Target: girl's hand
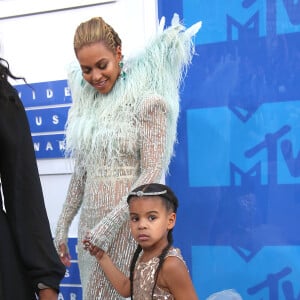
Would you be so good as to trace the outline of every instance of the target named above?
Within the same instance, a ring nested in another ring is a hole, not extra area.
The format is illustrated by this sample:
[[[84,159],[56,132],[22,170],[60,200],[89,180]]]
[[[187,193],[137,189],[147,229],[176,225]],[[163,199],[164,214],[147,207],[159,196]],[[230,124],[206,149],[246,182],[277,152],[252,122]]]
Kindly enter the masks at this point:
[[[85,238],[83,241],[84,247],[84,249],[90,252],[90,255],[95,256],[95,257],[98,261],[103,257],[104,251],[98,247],[94,245],[91,243],[89,238]]]
[[[66,245],[64,244],[66,243],[63,243],[59,245],[59,254],[61,262],[67,267],[70,267],[71,263],[71,257],[69,253]]]

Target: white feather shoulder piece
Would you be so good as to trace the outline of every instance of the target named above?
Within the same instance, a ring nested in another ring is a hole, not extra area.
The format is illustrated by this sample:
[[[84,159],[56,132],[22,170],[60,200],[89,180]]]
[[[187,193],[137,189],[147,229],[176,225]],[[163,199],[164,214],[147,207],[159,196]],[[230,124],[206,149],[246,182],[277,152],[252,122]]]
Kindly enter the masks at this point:
[[[123,146],[119,141],[128,141],[127,151],[135,151],[136,143],[137,128],[133,128],[131,124],[137,124],[143,102],[155,98],[164,102],[168,115],[168,127],[166,153],[164,165],[167,166],[172,155],[174,142],[176,141],[176,130],[179,111],[179,89],[181,80],[185,74],[186,68],[190,63],[195,50],[192,38],[197,33],[201,26],[201,21],[187,29],[179,22],[179,16],[175,13],[170,27],[165,29],[165,18],[161,19],[157,34],[153,37],[142,51],[124,62],[125,79],[119,78],[110,93],[103,95],[99,93],[83,79],[80,67],[77,62],[70,65],[68,75],[73,102],[69,115],[66,130],[66,143],[67,151],[84,164],[92,165],[94,161],[100,161],[105,157],[109,160],[105,163],[112,164],[118,160]],[[87,167],[82,164],[81,169]]]

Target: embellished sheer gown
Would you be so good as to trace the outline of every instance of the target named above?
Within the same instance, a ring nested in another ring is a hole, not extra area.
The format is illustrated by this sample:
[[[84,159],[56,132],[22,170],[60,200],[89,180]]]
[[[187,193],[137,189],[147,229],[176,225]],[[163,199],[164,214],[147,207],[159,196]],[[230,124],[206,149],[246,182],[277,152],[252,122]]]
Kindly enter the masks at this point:
[[[123,299],[113,288],[104,275],[95,258],[82,248],[81,242],[88,232],[90,234],[92,243],[106,251],[120,270],[128,274],[130,261],[136,246],[129,230],[126,197],[130,190],[142,184],[159,181],[167,168],[173,152],[173,146],[176,139],[176,128],[179,109],[179,85],[184,67],[190,63],[193,52],[192,36],[198,31],[200,23],[186,31],[175,16],[172,26],[164,30],[162,24],[160,31],[143,52],[125,63],[126,78],[117,80],[111,92],[105,95],[99,93],[82,78],[81,71],[76,63],[70,67],[69,80],[73,100],[68,119],[66,137],[67,148],[71,153],[75,163],[74,173],[71,179],[66,200],[57,225],[55,241],[57,248],[61,242],[67,243],[68,229],[74,217],[80,209],[80,217],[78,231],[78,259],[84,300],[109,299]]]

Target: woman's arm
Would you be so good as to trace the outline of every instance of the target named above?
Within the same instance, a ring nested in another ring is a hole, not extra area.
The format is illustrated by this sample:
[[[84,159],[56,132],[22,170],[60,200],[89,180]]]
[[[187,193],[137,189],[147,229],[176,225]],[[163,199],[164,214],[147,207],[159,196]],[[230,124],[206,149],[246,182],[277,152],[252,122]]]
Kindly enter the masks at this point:
[[[75,157],[75,169],[72,175],[68,189],[67,196],[57,223],[54,242],[58,253],[59,253],[61,260],[66,266],[70,266],[70,257],[67,243],[68,233],[69,228],[82,203],[83,196],[85,185],[85,178],[83,170],[77,171],[82,168],[78,165],[81,160]],[[68,117],[68,126],[70,126],[69,124],[72,113],[73,107],[77,105],[81,98],[82,86],[83,79],[81,69],[79,64],[77,60],[70,63],[67,67],[68,81],[68,85],[71,91],[72,97],[72,106],[70,109]],[[67,147],[66,151],[71,153],[73,149],[72,150]]]
[[[140,155],[140,167],[141,171],[139,176],[130,189],[131,190],[140,185],[152,182],[159,182],[164,171],[165,162],[169,160],[166,156],[165,152],[166,148],[167,116],[166,107],[164,101],[160,98],[149,98],[142,104],[139,133],[140,137],[139,141]],[[124,195],[119,205],[114,208],[112,212],[99,222],[97,226],[90,232],[90,242],[105,251],[107,251],[111,241],[114,237],[124,222],[128,220],[128,216],[127,195]]]
[[[66,266],[70,266],[70,261],[71,257],[70,257],[67,245],[68,231],[70,226],[82,203],[83,194],[85,182],[85,178],[77,176],[75,172],[71,178],[67,194],[67,196],[57,223],[54,242],[57,250],[60,256],[61,260]]]
[[[160,181],[170,159],[170,157],[166,157],[167,131],[174,129],[168,128],[167,121],[167,110],[165,102],[160,97],[152,97],[154,98],[149,98],[142,103],[141,113],[140,146],[140,156],[141,174],[133,185],[131,189],[133,189],[143,184]],[[172,126],[176,126],[176,120],[174,125]]]

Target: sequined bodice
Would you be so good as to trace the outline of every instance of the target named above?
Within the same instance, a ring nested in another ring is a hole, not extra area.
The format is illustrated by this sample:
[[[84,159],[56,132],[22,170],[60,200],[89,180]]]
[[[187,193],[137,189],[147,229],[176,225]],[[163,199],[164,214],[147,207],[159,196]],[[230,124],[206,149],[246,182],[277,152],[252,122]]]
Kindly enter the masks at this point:
[[[151,297],[154,284],[154,278],[157,267],[158,267],[159,259],[158,257],[155,257],[150,260],[146,262],[138,262],[135,269],[134,282],[133,288],[134,294],[134,300],[172,300],[175,298],[169,292],[163,289],[156,285],[154,292],[153,299]],[[170,256],[174,256],[179,258],[179,259],[183,260],[180,250],[177,248],[171,248],[166,256],[166,257]]]

